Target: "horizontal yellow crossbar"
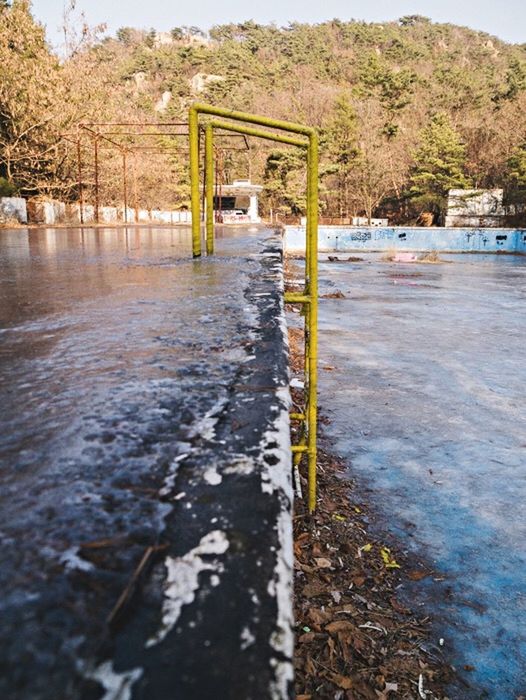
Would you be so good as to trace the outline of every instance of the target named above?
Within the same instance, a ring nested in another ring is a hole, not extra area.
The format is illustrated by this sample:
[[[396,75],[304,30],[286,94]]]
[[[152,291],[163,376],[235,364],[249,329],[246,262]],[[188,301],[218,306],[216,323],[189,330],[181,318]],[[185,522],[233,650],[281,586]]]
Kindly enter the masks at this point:
[[[298,293],[285,293],[284,298],[285,303],[311,303],[311,297],[307,295],[303,295]]]
[[[219,120],[213,120],[209,123],[214,128],[232,131],[238,133],[274,141],[307,149],[309,145],[308,141],[304,141],[297,138],[291,137],[260,129],[238,125]]]

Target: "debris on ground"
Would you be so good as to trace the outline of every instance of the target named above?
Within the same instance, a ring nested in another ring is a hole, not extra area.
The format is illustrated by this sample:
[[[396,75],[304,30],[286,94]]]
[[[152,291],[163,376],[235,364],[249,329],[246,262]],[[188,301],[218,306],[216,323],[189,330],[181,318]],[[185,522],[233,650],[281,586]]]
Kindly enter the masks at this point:
[[[367,523],[368,507],[356,499],[344,462],[324,447],[321,433],[318,457],[318,504],[315,514],[309,515],[305,499],[296,498],[294,521],[294,540],[295,630],[296,634],[295,665],[297,700],[387,700],[391,698],[414,699],[422,696],[430,700],[448,700],[444,689],[453,677],[453,670],[441,659],[441,647],[431,639],[431,620],[416,615],[398,598],[397,589],[403,580],[419,581],[433,574],[418,563],[407,561],[390,542],[389,546],[369,533]],[[289,338],[292,371],[296,376],[303,367],[303,329],[290,327]],[[307,493],[306,465],[302,464],[299,470],[300,492]],[[304,392],[292,388],[293,406],[300,410]],[[322,416],[318,422],[321,426],[329,420]]]
[[[390,250],[382,256],[381,261],[384,262],[413,263],[417,263],[436,264],[445,262],[439,255],[437,251],[430,251],[418,255],[410,252],[399,252],[392,250]]]
[[[409,570],[411,565],[405,565],[403,557],[368,533],[365,519],[368,507],[354,499],[352,484],[345,476],[345,464],[321,448],[318,463],[318,509],[312,517],[308,515],[305,501],[296,499],[294,524],[296,649],[295,654],[296,692],[298,698],[357,700],[417,697],[422,687],[428,700],[446,699],[443,688],[452,678],[451,668],[441,661],[439,648],[431,654],[424,650],[432,648],[429,618],[416,617],[397,596],[397,587],[404,577],[417,580],[432,573]],[[306,494],[306,479],[301,476],[302,490]]]
[[[341,258],[337,256],[332,256],[330,254],[327,258],[327,261],[332,262],[362,262],[364,259],[360,257],[353,256],[349,256],[346,258]]]
[[[388,253],[382,257],[382,261],[391,262],[406,263],[417,262],[418,258],[414,253],[404,252],[397,252],[393,253]]]
[[[325,299],[343,299],[347,297],[340,291],[338,289],[337,291],[320,295],[319,299],[320,298]]]
[[[431,251],[420,255],[417,261],[421,263],[434,264],[446,262],[441,259],[437,251]]]

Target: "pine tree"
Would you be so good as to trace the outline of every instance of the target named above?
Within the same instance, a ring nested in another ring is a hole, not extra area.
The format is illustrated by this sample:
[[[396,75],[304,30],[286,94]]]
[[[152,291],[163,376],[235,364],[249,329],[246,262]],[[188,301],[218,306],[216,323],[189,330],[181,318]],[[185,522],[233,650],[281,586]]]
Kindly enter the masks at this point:
[[[442,213],[445,207],[448,191],[455,188],[462,189],[469,188],[471,184],[469,179],[465,175],[463,170],[466,157],[466,149],[458,134],[451,124],[449,117],[442,112],[432,117],[429,123],[420,133],[420,146],[414,154],[414,166],[412,171],[410,195],[420,204],[425,206],[438,213]]]
[[[509,187],[516,189],[525,190],[526,188],[526,142],[524,142],[516,148],[507,162],[507,166],[508,170],[507,175],[507,183]]]
[[[349,196],[349,188],[352,171],[355,166],[358,154],[357,139],[358,128],[357,119],[354,109],[347,95],[343,94],[335,101],[334,116],[325,129],[323,142],[325,154],[329,163],[322,172],[326,176],[331,176],[335,186],[335,193],[340,217],[348,216]]]

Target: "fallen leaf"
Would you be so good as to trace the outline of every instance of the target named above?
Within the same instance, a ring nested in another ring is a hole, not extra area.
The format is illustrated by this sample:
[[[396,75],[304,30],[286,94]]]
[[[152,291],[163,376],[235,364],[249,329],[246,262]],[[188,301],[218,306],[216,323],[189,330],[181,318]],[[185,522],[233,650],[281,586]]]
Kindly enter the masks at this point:
[[[302,595],[307,598],[310,598],[325,594],[327,594],[326,586],[319,582],[313,582],[304,586],[302,591]]]
[[[390,550],[386,547],[382,547],[380,551],[381,556],[383,561],[386,568],[401,568],[399,564],[396,561],[391,555]]]
[[[332,563],[329,559],[325,558],[315,558],[316,567],[324,569],[328,569],[332,568]]]
[[[297,641],[301,644],[304,643],[309,643],[313,641],[316,637],[316,633],[312,632],[308,632],[300,636]]]
[[[332,614],[327,611],[313,608],[308,611],[308,617],[312,624],[320,626],[325,624],[332,619]]]
[[[350,622],[345,620],[335,621],[330,623],[326,625],[325,630],[332,634],[334,634],[343,631],[353,631],[356,629],[354,624]]]
[[[416,570],[412,571],[410,571],[407,575],[411,580],[415,581],[419,581],[429,576],[430,574],[431,573],[421,570]]]
[[[394,610],[399,613],[405,615],[410,614],[410,611],[405,607],[401,604],[399,602],[396,598],[397,597],[392,596],[390,599],[390,602]]]
[[[331,673],[330,676],[331,680],[342,689],[347,690],[351,689],[353,687],[353,683],[352,679],[336,673]]]

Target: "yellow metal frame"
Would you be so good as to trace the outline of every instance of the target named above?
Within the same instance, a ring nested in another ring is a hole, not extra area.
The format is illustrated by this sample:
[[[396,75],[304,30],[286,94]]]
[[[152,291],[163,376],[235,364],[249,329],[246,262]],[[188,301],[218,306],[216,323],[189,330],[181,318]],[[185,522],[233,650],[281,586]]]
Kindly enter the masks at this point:
[[[194,258],[201,257],[201,221],[199,183],[199,114],[214,117],[205,123],[205,191],[206,213],[206,251],[209,256],[214,252],[213,192],[214,175],[213,129],[221,129],[291,145],[305,149],[307,153],[307,211],[305,277],[303,293],[285,293],[284,298],[285,303],[304,305],[305,329],[305,407],[303,413],[290,413],[290,419],[301,423],[300,443],[292,446],[293,457],[295,466],[300,462],[303,454],[308,456],[308,511],[313,512],[316,506],[317,420],[317,346],[318,290],[317,251],[318,243],[318,137],[315,129],[299,124],[211,106],[194,102],[189,111],[190,161],[192,229],[192,249]],[[246,125],[251,124],[298,135],[290,136]]]

